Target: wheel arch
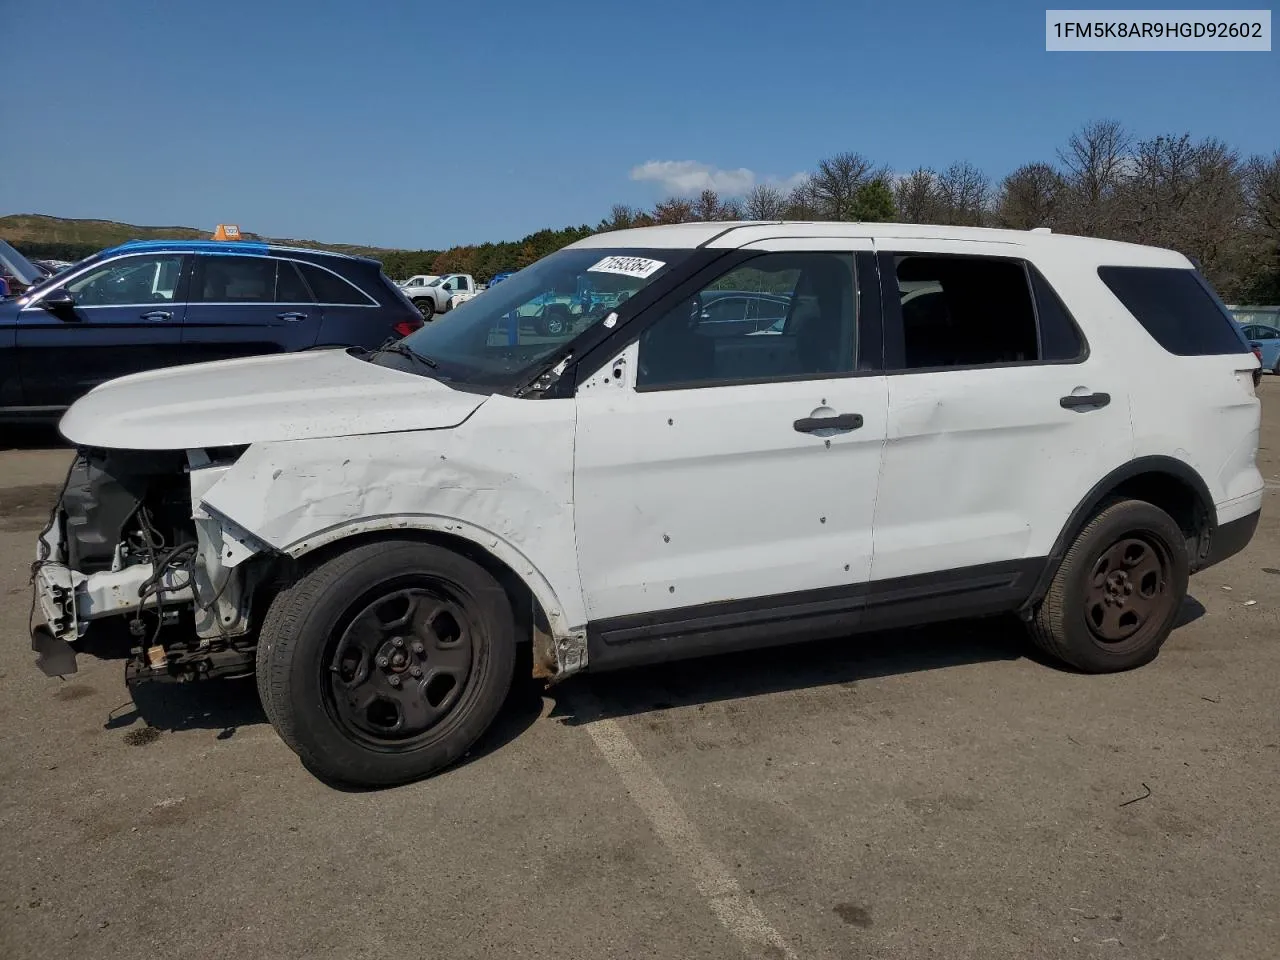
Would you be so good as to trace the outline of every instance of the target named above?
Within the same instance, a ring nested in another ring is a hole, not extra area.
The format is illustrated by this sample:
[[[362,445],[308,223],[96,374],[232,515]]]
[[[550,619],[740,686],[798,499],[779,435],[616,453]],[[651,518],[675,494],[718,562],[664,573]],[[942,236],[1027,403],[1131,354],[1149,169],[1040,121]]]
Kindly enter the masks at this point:
[[[495,534],[467,522],[431,516],[380,517],[319,532],[284,547],[281,552],[301,564],[312,566],[359,545],[375,541],[412,539],[445,547],[479,564],[496,578],[510,597],[520,639],[534,639],[534,675],[549,676],[560,673],[564,664],[558,663],[555,646],[565,638],[575,639],[578,632],[571,629],[570,616],[555,588],[541,570],[518,548]]]
[[[1190,570],[1194,573],[1206,557],[1216,525],[1214,502],[1205,481],[1193,467],[1184,461],[1168,456],[1147,456],[1132,460],[1113,470],[1097,483],[1072,511],[1057,537],[1038,580],[1019,612],[1026,616],[1043,599],[1069,548],[1082,529],[1108,499],[1118,496],[1142,500],[1160,508],[1171,516],[1186,536]]]

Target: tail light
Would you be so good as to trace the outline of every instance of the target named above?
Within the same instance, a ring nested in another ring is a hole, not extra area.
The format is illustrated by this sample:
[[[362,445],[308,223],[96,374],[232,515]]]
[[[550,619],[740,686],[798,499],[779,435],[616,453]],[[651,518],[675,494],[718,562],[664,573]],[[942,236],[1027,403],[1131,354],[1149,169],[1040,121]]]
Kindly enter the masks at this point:
[[[394,324],[393,331],[400,337],[405,337],[419,329],[425,324],[420,316],[416,318],[403,320]]]
[[[1255,345],[1251,347],[1252,352],[1257,359],[1259,364],[1257,368],[1253,370],[1252,377],[1255,388],[1261,385],[1262,373],[1262,355],[1260,346]]]

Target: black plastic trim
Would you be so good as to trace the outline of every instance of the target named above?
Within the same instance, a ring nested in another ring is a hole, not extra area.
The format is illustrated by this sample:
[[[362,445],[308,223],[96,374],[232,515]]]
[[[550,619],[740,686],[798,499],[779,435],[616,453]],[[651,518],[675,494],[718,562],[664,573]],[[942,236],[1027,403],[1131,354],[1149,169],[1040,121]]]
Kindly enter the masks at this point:
[[[1211,538],[1216,525],[1213,500],[1204,481],[1194,469],[1184,462],[1168,456],[1148,456],[1135,459],[1113,470],[1095,485],[1072,512],[1056,539],[1039,580],[1019,611],[1025,614],[1046,595],[1051,581],[1075,537],[1089,519],[1094,516],[1105,499],[1123,482],[1139,475],[1153,473],[1169,475],[1187,484],[1196,495],[1203,514],[1207,517],[1205,533]],[[1201,568],[1195,557],[1191,557],[1192,573]]]
[[[1261,509],[1248,515],[1218,526],[1211,536],[1207,554],[1196,570],[1201,571],[1243,551],[1252,539],[1260,519]]]
[[[874,582],[838,586],[745,600],[734,600],[588,622],[588,661],[590,670],[600,671],[642,664],[786,644],[821,638],[1016,610],[1024,601],[1046,562],[1041,558],[995,563]]]

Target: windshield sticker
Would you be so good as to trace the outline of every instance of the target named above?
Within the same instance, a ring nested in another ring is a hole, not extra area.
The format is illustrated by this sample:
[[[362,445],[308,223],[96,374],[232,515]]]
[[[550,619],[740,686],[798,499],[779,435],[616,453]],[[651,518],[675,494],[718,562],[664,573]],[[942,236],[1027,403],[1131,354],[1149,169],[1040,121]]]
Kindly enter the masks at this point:
[[[618,315],[616,312],[612,312],[603,320],[603,326],[606,328],[613,328],[616,324],[618,319]]]
[[[640,257],[618,256],[610,256],[605,258],[588,268],[588,272],[596,272],[616,274],[644,279],[648,278],[664,266],[665,262]]]

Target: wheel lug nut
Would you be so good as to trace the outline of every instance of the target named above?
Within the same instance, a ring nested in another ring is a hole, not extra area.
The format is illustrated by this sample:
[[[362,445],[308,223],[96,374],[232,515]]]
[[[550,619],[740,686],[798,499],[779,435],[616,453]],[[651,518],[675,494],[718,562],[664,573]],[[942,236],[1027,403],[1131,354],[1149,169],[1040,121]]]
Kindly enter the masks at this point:
[[[410,673],[416,678],[421,677],[423,672],[420,666],[415,665],[410,668]]]
[[[385,669],[389,666],[389,659],[385,656],[379,656],[376,661],[378,666]]]
[[[397,648],[404,648],[404,642],[403,638],[399,637],[392,638],[392,645]]]
[[[388,677],[389,684],[393,687],[399,687],[401,684],[401,680],[399,676],[395,674],[393,674]]]
[[[412,646],[412,652],[418,655],[423,655],[425,651],[424,645],[420,642],[414,642]]]

